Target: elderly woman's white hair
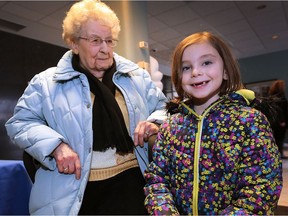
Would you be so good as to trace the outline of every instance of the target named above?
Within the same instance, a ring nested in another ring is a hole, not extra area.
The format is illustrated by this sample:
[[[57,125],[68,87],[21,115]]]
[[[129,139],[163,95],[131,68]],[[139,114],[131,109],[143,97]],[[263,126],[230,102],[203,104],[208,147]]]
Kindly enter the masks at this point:
[[[62,35],[63,39],[69,47],[73,41],[77,40],[81,33],[81,29],[83,24],[87,22],[87,20],[91,19],[99,21],[102,24],[110,28],[111,28],[112,36],[115,39],[117,39],[120,31],[120,22],[115,12],[106,4],[96,0],[83,0],[76,3],[71,7],[63,21],[63,31]]]

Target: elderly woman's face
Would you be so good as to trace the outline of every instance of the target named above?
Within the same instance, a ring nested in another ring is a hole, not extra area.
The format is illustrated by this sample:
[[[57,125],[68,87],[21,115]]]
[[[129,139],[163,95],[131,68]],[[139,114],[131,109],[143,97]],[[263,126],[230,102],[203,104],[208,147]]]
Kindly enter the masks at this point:
[[[75,41],[72,47],[74,53],[79,54],[81,66],[88,71],[93,74],[98,74],[98,72],[102,72],[108,69],[112,65],[113,61],[113,48],[107,44],[113,39],[111,31],[109,27],[99,24],[99,22],[94,20],[90,20],[82,26],[82,30],[78,41]],[[101,40],[108,40],[106,41]],[[100,78],[102,77],[97,77]]]

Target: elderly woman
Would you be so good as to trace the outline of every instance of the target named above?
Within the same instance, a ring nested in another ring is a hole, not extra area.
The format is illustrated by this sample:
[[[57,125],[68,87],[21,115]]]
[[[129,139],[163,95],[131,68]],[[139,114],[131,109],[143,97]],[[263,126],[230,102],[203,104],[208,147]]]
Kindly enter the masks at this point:
[[[90,214],[146,214],[143,189],[144,183],[143,173],[148,163],[147,138],[156,133],[158,129],[156,121],[161,121],[166,116],[164,111],[166,99],[163,93],[152,82],[148,72],[140,68],[134,63],[114,53],[113,49],[117,44],[117,39],[120,29],[120,23],[115,13],[106,4],[93,0],[85,0],[74,4],[68,12],[63,24],[63,38],[71,49],[60,60],[57,67],[50,68],[36,75],[31,81],[15,107],[15,113],[6,124],[7,131],[12,140],[40,163],[40,167],[37,171],[30,198],[30,214],[62,215]]]

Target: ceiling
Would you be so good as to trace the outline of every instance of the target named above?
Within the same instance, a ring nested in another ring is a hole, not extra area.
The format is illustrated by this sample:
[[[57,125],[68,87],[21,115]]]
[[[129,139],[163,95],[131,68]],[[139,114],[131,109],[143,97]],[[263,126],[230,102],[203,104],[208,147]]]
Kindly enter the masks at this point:
[[[179,41],[193,32],[208,30],[213,32],[223,37],[231,46],[237,58],[244,58],[288,49],[288,1],[184,1],[180,0],[176,1],[152,1],[148,0],[148,18],[149,42],[150,55],[154,57],[162,64],[167,64],[169,61],[174,48]],[[8,29],[2,26],[0,29],[12,33],[39,40],[61,46],[65,46],[61,37],[62,30],[61,29],[62,21],[66,11],[69,9],[73,1],[0,1],[0,19],[7,20],[20,25],[12,25],[15,30]],[[18,31],[14,31],[17,29],[21,29],[21,25],[26,27]],[[276,39],[271,38],[275,35]]]

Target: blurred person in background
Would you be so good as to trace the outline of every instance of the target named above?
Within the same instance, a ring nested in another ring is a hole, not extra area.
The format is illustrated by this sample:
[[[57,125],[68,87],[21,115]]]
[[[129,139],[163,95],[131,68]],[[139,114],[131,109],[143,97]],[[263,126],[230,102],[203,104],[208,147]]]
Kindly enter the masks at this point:
[[[284,151],[283,149],[286,132],[288,125],[288,104],[287,99],[285,95],[285,81],[283,80],[278,80],[274,81],[269,89],[269,96],[276,98],[277,111],[275,112],[276,114],[276,120],[272,126],[274,133],[275,140],[281,154],[282,158],[284,158]]]

